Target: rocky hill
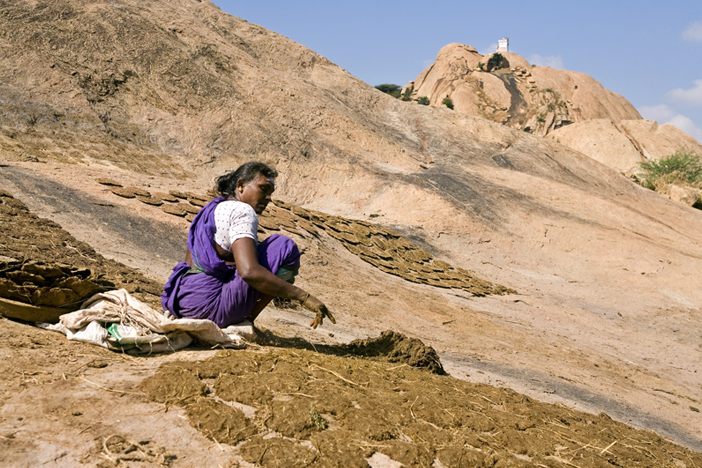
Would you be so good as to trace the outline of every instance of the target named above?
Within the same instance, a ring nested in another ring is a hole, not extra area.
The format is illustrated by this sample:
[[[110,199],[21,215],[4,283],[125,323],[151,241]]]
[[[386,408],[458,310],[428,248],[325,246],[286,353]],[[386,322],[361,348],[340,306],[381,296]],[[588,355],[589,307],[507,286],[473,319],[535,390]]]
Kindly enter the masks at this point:
[[[608,119],[616,121],[641,118],[632,105],[621,96],[603,88],[599,83],[586,74],[531,65],[519,55],[507,52],[481,55],[472,46],[453,43],[442,48],[437,55],[436,61],[421,73],[415,80],[405,87],[403,91],[411,90],[414,96],[428,96],[431,104],[439,106],[446,96],[452,98],[456,111],[478,116],[522,130],[543,136],[554,129],[571,123],[594,119]]]
[[[684,148],[702,156],[702,145],[684,132],[671,125],[658,126],[655,122],[644,121],[634,107],[623,97],[604,88],[593,78],[583,73],[531,65],[521,56],[511,53],[481,55],[471,46],[453,43],[442,48],[437,55],[436,61],[402,89],[415,100],[427,96],[431,105],[439,107],[446,97],[450,98],[456,111],[480,117],[541,136],[547,136],[622,172],[632,171],[640,161],[662,158]]]
[[[284,230],[303,246],[305,265],[299,281],[329,304],[340,324],[315,331],[305,329],[304,311],[274,308],[263,315],[263,326],[319,344],[363,338],[391,329],[420,338],[438,350],[448,373],[477,382],[508,387],[542,401],[563,404],[658,432],[701,451],[699,335],[702,289],[697,269],[702,255],[702,214],[638,186],[617,172],[557,142],[468,113],[404,102],[379,92],[317,54],[277,34],[224,13],[207,1],[64,0],[0,1],[0,186],[39,216],[48,218],[102,255],[136,269],[156,284],[163,283],[174,263],[182,258],[187,221],[137,197],[125,198],[98,181],[106,178],[151,194],[206,193],[214,176],[254,158],[274,164],[281,174],[275,198],[330,221],[330,229],[300,230],[297,217]],[[370,225],[385,237],[431,255],[403,274],[427,274],[425,283],[404,278],[393,255],[366,260],[348,235],[348,226]],[[639,118],[621,97],[603,91],[600,100],[581,107],[581,114],[620,122]],[[467,289],[442,287],[443,282],[458,281],[446,271],[465,272],[510,294],[475,294]],[[20,393],[12,397],[11,423],[31,402]],[[484,88],[503,83],[499,69],[485,74]],[[194,430],[174,416],[170,421],[186,439]],[[132,419],[118,423],[120,434],[130,434],[138,423]],[[77,389],[73,373],[51,386]],[[578,90],[597,86],[584,76],[574,76]],[[138,371],[119,369],[134,383],[149,373]],[[43,378],[38,374],[16,380],[19,389]],[[112,389],[116,381],[104,373],[99,385]],[[2,444],[20,443],[9,438],[16,428],[7,426]],[[28,236],[27,255],[41,253]],[[51,393],[36,387],[27,397]],[[32,430],[41,434],[41,419]],[[34,337],[20,339],[30,347]]]

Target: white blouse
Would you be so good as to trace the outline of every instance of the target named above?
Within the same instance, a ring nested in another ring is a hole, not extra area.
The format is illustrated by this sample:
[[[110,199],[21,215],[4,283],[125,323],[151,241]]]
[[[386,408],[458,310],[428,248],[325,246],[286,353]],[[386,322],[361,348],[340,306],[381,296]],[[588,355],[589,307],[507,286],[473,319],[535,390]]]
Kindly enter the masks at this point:
[[[252,239],[257,243],[258,218],[253,208],[249,204],[234,200],[227,200],[219,203],[214,212],[216,230],[215,235],[215,242],[226,251],[231,252],[231,246],[234,241],[241,238],[247,237]]]

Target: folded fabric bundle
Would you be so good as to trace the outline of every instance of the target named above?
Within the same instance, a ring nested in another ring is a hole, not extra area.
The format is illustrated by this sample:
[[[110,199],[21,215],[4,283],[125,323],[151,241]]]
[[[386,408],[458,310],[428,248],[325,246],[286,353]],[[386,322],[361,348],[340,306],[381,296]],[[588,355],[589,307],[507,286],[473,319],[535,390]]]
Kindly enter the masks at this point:
[[[88,342],[115,350],[133,350],[150,353],[175,351],[191,344],[194,339],[208,344],[231,348],[242,348],[246,346],[246,339],[253,338],[253,325],[248,321],[222,329],[213,322],[205,319],[173,319],[155,310],[132,296],[124,289],[95,294],[82,304],[82,309],[59,316],[58,324],[37,324],[42,328],[63,333],[70,339]]]

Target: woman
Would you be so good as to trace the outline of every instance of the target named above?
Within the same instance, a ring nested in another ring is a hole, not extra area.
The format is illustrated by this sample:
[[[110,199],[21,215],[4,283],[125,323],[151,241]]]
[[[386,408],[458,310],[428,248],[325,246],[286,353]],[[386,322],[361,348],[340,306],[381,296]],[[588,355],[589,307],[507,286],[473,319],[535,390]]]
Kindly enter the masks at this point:
[[[335,323],[335,319],[322,302],[302,289],[291,284],[300,265],[300,252],[292,239],[276,234],[259,243],[257,237],[258,217],[266,208],[275,189],[276,170],[260,162],[248,162],[235,171],[217,178],[217,192],[221,195],[210,202],[197,214],[190,227],[187,244],[188,248],[184,262],[178,262],[165,286],[161,305],[176,317],[210,319],[222,328],[247,320],[253,321],[274,297],[298,300],[306,308],[316,313],[316,318],[309,324],[313,328],[321,325],[325,316]]]

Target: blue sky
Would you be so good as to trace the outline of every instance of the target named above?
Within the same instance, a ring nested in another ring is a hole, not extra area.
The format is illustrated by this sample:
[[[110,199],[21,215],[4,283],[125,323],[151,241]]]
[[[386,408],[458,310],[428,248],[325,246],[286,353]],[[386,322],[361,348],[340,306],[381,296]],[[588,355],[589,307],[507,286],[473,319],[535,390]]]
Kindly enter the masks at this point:
[[[319,53],[369,84],[393,83],[403,85],[412,80],[434,60],[440,48],[451,42],[473,45],[481,53],[493,52],[499,38],[510,36],[510,51],[521,55],[531,63],[587,73],[607,88],[626,97],[645,118],[675,124],[702,142],[702,0],[639,1],[617,0],[581,2],[569,1],[468,1],[448,0],[433,4],[413,0],[337,1],[309,0],[213,0],[224,11],[281,34]]]

